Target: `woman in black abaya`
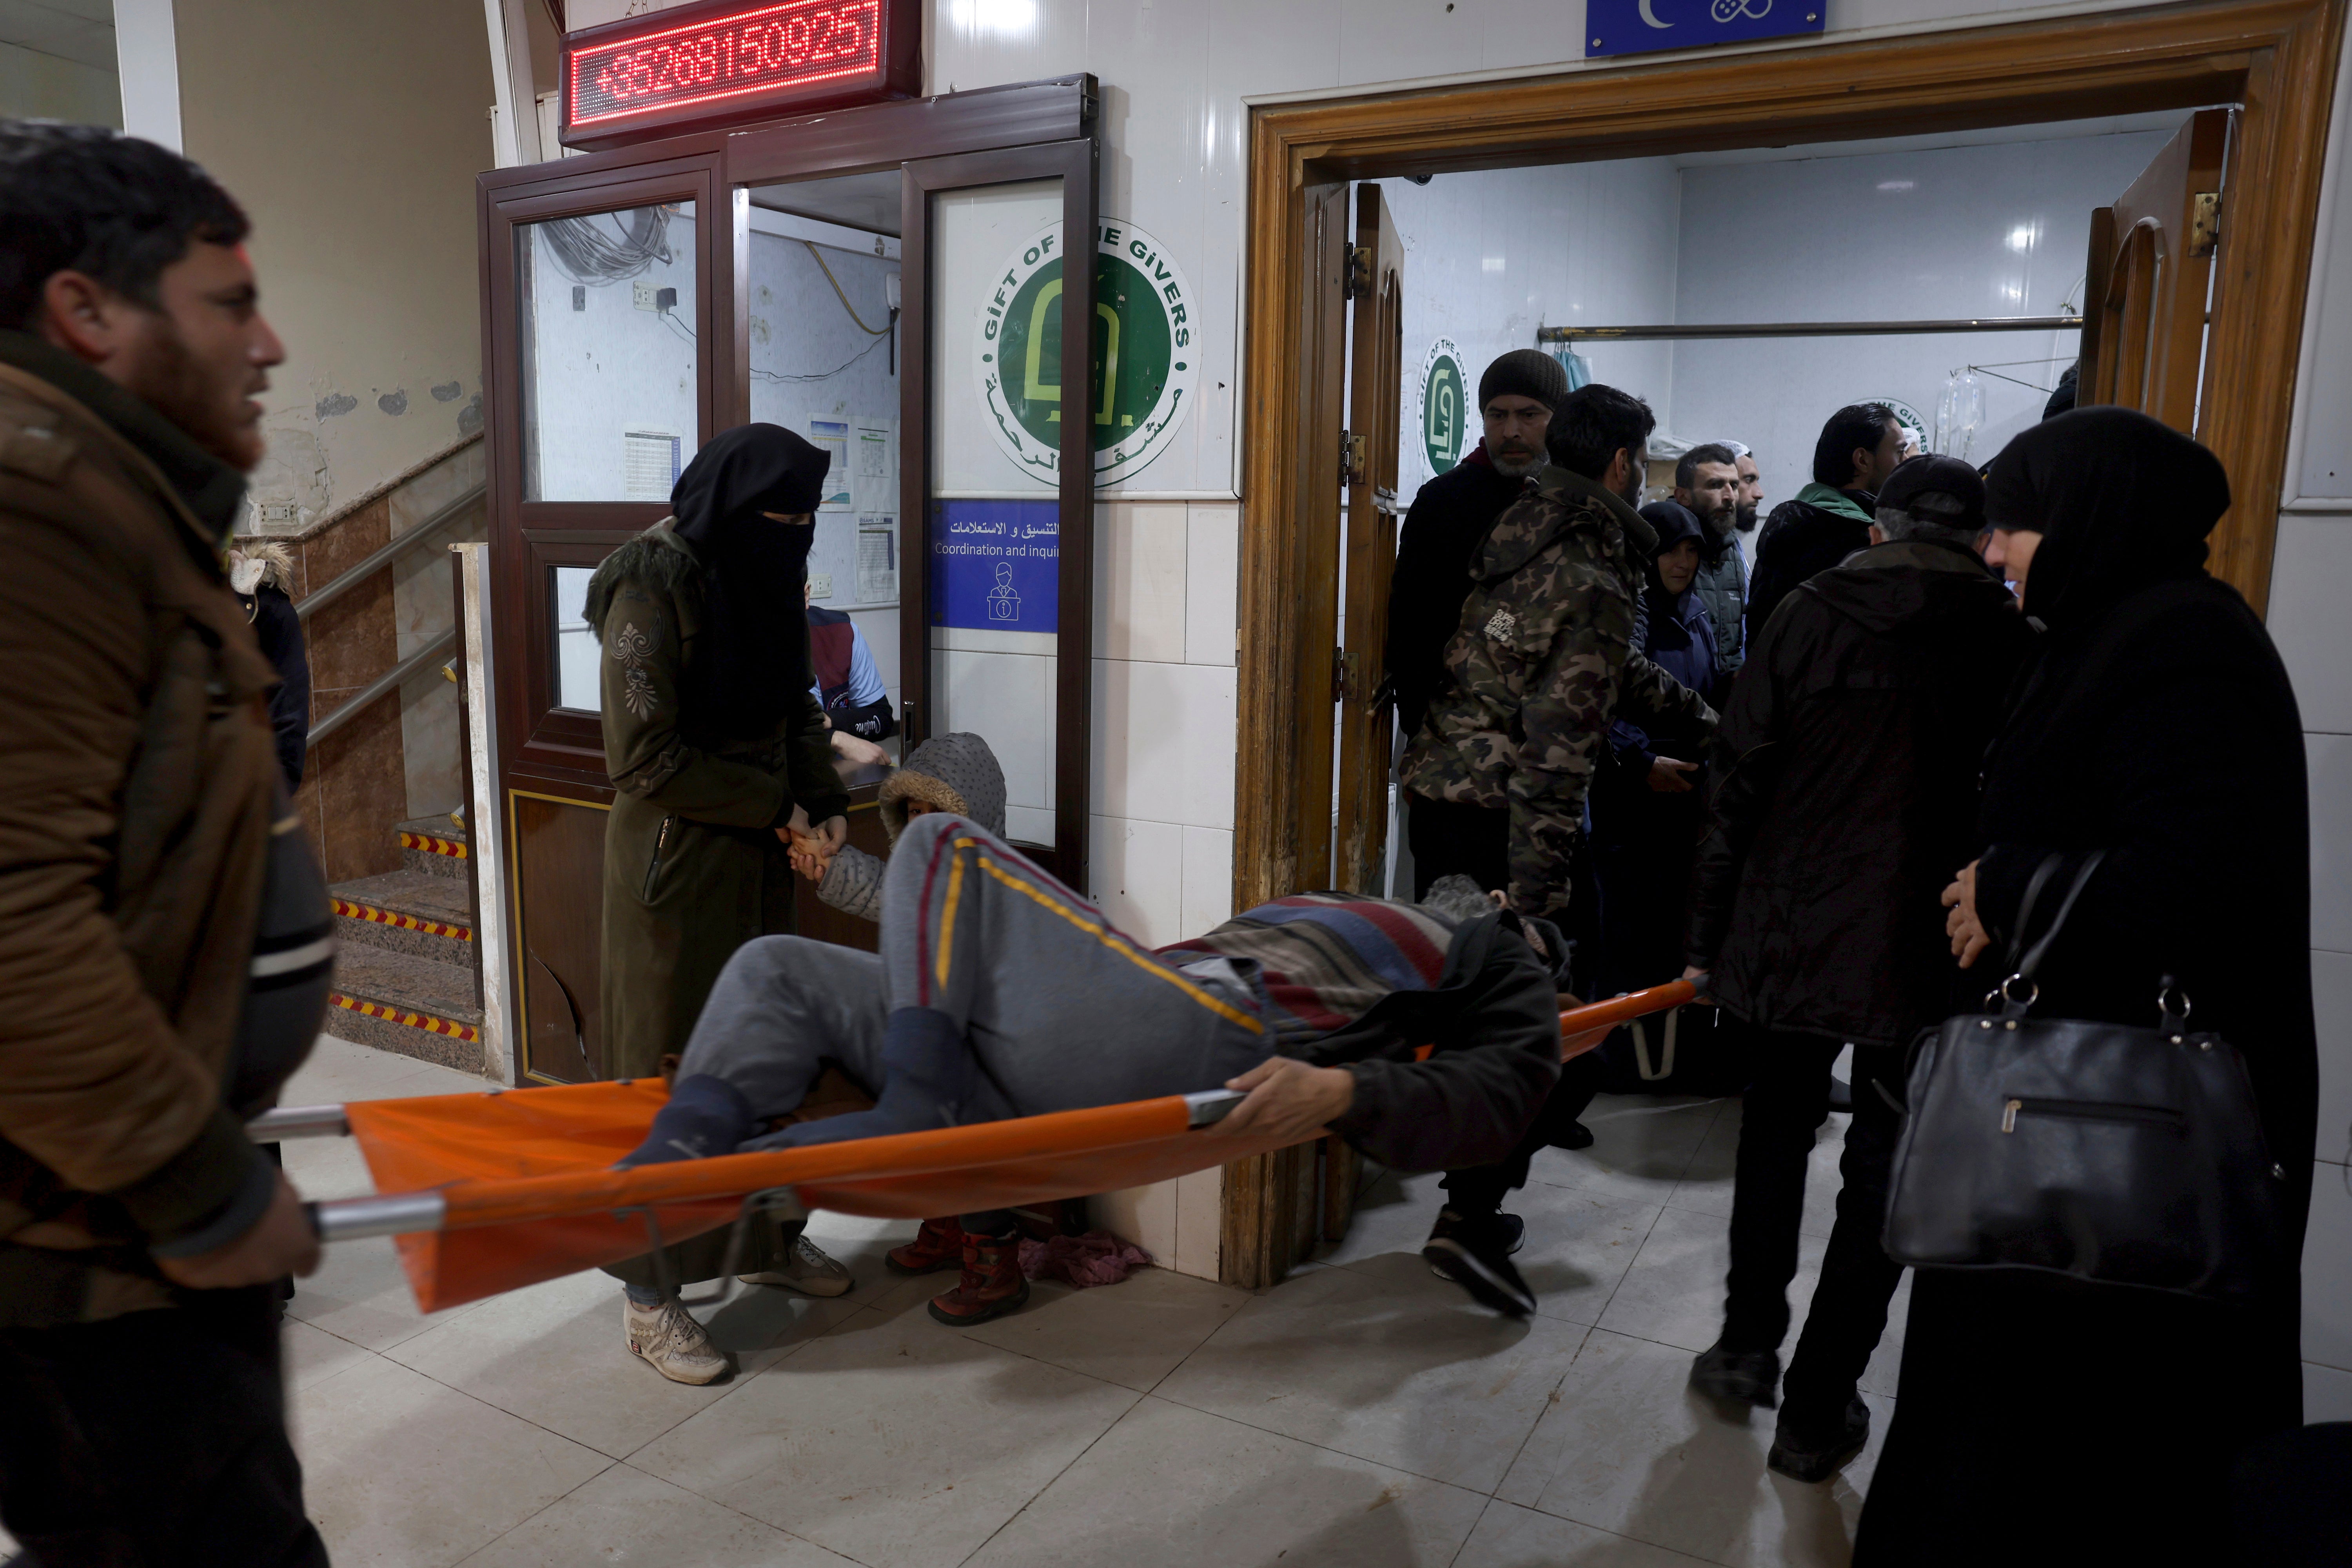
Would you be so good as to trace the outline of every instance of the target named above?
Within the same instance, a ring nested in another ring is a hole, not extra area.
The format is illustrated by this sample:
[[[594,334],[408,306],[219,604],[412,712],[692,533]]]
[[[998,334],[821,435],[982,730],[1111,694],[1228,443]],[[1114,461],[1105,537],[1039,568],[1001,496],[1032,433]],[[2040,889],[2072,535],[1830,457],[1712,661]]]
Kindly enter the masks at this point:
[[[2166,975],[2192,999],[2196,1027],[2219,1030],[2246,1059],[2271,1155],[2288,1173],[2291,1247],[2265,1294],[2242,1306],[2015,1270],[1917,1272],[1894,1419],[1867,1497],[1854,1561],[1870,1568],[1941,1564],[2228,1563],[2228,1471],[2248,1441],[2300,1421],[2297,1264],[2314,1157],[2316,1069],[2309,968],[2307,801],[2300,719],[2285,672],[2260,620],[2234,590],[2205,574],[2206,538],[2230,503],[2226,477],[2210,452],[2142,414],[2104,406],[2069,413],[2021,434],[1991,465],[1987,510],[2042,635],[1988,762],[1979,858],[1948,892],[1956,952],[1985,989],[2000,981],[2026,883],[2047,855],[2061,855],[2060,886],[2095,848],[2107,852],[2043,963],[2037,1014],[2153,1026]]]

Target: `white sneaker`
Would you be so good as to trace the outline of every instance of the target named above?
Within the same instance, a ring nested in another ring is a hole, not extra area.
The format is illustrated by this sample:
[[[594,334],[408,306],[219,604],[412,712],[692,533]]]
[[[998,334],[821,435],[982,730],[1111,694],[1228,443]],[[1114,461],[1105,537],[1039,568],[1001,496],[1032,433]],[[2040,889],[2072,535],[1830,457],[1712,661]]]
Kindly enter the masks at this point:
[[[739,1277],[744,1284],[785,1287],[814,1297],[838,1297],[854,1289],[854,1279],[845,1266],[826,1255],[803,1235],[797,1239],[782,1268]]]
[[[625,1296],[625,1332],[629,1351],[651,1363],[663,1376],[684,1384],[709,1384],[728,1373],[729,1360],[712,1342],[704,1328],[674,1300],[650,1308],[640,1308]]]

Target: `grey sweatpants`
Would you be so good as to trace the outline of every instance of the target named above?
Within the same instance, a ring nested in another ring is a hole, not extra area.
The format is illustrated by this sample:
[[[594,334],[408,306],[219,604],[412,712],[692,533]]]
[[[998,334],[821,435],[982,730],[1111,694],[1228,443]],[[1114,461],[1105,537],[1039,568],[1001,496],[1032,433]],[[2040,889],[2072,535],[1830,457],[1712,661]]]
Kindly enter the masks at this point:
[[[970,819],[935,813],[915,818],[899,837],[884,875],[878,956],[788,935],[761,938],[740,947],[719,975],[685,1050],[679,1075],[713,1074],[734,1085],[762,1120],[795,1110],[827,1060],[873,1094],[881,1091],[881,1044],[888,1014],[904,1006],[934,1009],[957,1021],[990,1086],[966,1120],[996,1120],[1212,1089],[1262,1061],[1272,1047],[1253,996],[1233,981],[1176,970],[1109,925],[1101,912]]]

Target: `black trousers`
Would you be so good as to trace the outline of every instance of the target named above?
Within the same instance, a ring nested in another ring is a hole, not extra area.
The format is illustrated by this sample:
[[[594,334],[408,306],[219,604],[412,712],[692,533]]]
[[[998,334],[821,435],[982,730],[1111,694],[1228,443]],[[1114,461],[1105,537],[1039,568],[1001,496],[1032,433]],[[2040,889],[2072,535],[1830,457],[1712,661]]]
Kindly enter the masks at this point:
[[[1738,1152],[1724,1345],[1738,1351],[1778,1350],[1790,1324],[1787,1289],[1795,1274],[1808,1161],[1819,1129],[1827,1121],[1831,1069],[1842,1047],[1814,1036],[1756,1031],[1726,1015],[1723,1026],[1748,1032],[1747,1054],[1753,1074],[1747,1090]],[[1901,1117],[1885,1094],[1902,1100],[1902,1052],[1895,1047],[1857,1047],[1853,1069],[1853,1110],[1840,1166],[1843,1183],[1831,1239],[1808,1317],[1782,1385],[1783,1408],[1809,1419],[1829,1419],[1843,1410],[1884,1331],[1888,1304],[1903,1273],[1881,1247],[1887,1184]]]
[[[324,1568],[329,1555],[303,1508],[300,1470],[285,1426],[275,1285],[191,1294],[184,1308],[137,1312],[97,1323],[0,1331],[0,1519],[37,1568]]]
[[[1448,1171],[1441,1184],[1449,1194],[1447,1205],[1464,1214],[1497,1212],[1509,1193],[1526,1185],[1533,1156],[1581,1115],[1598,1090],[1601,1064],[1597,1053],[1589,1052],[1564,1064],[1560,1077],[1532,1124],[1508,1156],[1495,1164]]]

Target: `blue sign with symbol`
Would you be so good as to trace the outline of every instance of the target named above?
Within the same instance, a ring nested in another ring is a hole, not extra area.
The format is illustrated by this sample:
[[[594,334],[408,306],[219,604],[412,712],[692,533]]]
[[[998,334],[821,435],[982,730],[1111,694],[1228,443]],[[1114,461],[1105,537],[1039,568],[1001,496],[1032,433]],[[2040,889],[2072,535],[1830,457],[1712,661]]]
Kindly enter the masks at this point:
[[[1823,31],[1827,0],[1586,0],[1586,57],[1593,58],[1688,47]]]
[[[930,625],[941,626],[1054,634],[1058,627],[1059,503],[1052,500],[966,500],[935,501],[931,517]]]

